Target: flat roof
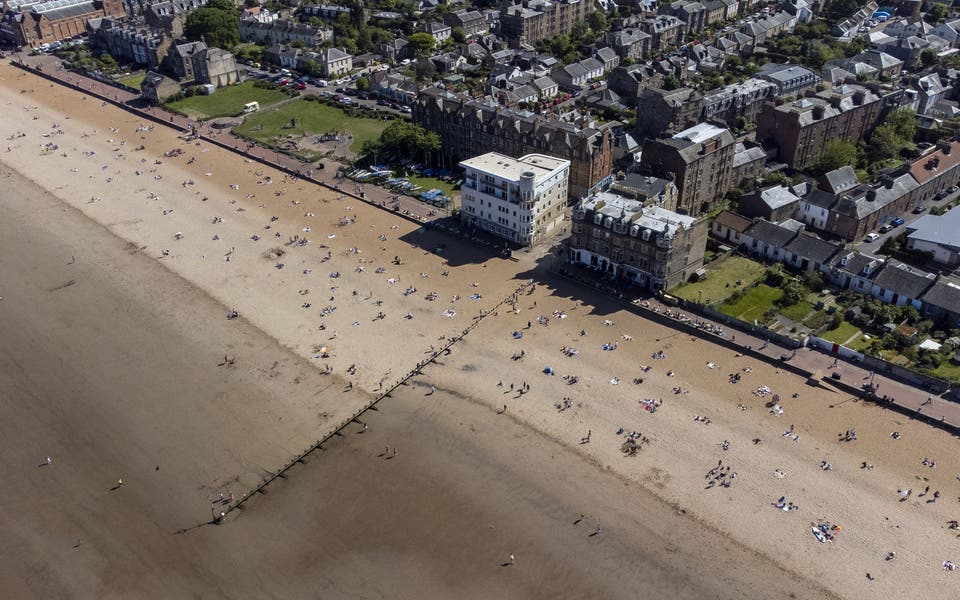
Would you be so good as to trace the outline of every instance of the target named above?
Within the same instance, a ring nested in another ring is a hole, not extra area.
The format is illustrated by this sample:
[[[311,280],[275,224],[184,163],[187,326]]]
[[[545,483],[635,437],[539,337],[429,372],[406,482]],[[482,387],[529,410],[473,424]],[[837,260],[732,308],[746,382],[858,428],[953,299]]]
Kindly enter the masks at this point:
[[[535,179],[538,183],[558,171],[569,167],[571,161],[540,154],[529,154],[517,159],[495,152],[491,152],[467,160],[461,161],[460,166],[473,169],[508,180],[519,182],[521,174],[528,171],[534,173]]]

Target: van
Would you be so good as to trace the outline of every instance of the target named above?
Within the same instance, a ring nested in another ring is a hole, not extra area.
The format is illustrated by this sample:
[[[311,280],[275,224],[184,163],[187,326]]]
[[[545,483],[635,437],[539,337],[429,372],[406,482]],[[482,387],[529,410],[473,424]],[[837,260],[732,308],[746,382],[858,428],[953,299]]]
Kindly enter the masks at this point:
[[[259,102],[253,101],[254,102],[249,102],[244,105],[243,114],[247,114],[255,112],[260,108]]]

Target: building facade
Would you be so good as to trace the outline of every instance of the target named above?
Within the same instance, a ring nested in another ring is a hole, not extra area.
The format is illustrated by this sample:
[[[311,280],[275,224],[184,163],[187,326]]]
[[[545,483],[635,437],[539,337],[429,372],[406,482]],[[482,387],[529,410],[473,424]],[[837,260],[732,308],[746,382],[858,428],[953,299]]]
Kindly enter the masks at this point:
[[[779,159],[794,168],[806,167],[818,160],[826,142],[839,139],[855,143],[869,134],[877,124],[882,114],[883,104],[880,97],[866,87],[848,84],[805,97],[790,103],[777,104],[767,103],[761,108],[757,121],[757,140],[777,146]]]
[[[655,140],[646,146],[641,156],[641,165],[655,175],[674,181],[678,191],[678,211],[694,216],[709,212],[716,208],[725,195],[732,187],[732,172],[735,142],[729,130],[706,123],[702,123],[665,139]]]
[[[461,218],[466,225],[483,229],[509,241],[526,246],[532,246],[542,240],[563,222],[570,169],[570,161],[539,154],[529,154],[517,159],[497,153],[491,152],[460,162],[460,166],[464,169],[464,179],[461,190]]]
[[[574,123],[502,107],[493,99],[473,100],[468,96],[430,87],[421,92],[412,108],[414,122],[440,136],[444,157],[450,166],[477,153],[495,152],[516,157],[533,153],[559,157],[571,162],[568,194],[574,199],[587,195],[609,181],[613,166],[613,134],[609,127],[596,125],[591,121],[584,120]]]
[[[0,41],[18,46],[38,47],[42,44],[64,40],[84,34],[88,20],[100,17],[125,15],[121,0],[39,0],[20,2],[5,0],[0,5]]]
[[[633,283],[655,291],[671,288],[685,281],[698,269],[702,267],[708,225],[707,221],[679,214],[657,206],[645,206],[640,202],[608,192],[600,192],[582,200],[574,210],[568,254],[570,262],[593,267],[616,279]]]
[[[523,2],[501,8],[499,21],[500,35],[509,41],[512,47],[518,47],[521,43],[532,44],[540,40],[570,33],[574,24],[585,19],[595,8],[595,3],[591,0],[523,0]]]

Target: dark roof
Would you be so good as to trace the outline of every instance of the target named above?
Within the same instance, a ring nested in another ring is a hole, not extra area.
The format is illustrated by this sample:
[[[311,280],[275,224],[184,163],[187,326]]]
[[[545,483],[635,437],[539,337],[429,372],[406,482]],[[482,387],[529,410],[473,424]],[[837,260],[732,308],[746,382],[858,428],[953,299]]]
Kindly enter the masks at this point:
[[[934,281],[933,274],[924,272],[902,263],[888,263],[874,279],[874,284],[882,288],[911,299],[918,299],[922,294]]]
[[[840,254],[834,262],[834,267],[841,270],[856,276],[866,277],[875,276],[877,272],[878,267],[884,264],[882,260],[872,256],[860,253],[859,251],[853,251],[846,254]]]
[[[960,285],[951,281],[939,280],[923,295],[923,302],[956,314],[960,314]]]
[[[770,246],[777,247],[785,247],[797,234],[796,232],[761,218],[755,223],[744,233],[753,239],[763,242]]]
[[[714,219],[714,223],[725,226],[739,233],[742,233],[748,229],[752,224],[752,220],[748,218],[730,211],[721,211]]]
[[[859,184],[859,181],[854,170],[849,166],[845,166],[825,174],[821,182],[824,190],[835,193],[839,193],[851,189]]]
[[[840,248],[839,246],[820,239],[809,234],[801,233],[787,245],[786,250],[796,256],[808,259],[814,262],[822,264],[826,263]]]

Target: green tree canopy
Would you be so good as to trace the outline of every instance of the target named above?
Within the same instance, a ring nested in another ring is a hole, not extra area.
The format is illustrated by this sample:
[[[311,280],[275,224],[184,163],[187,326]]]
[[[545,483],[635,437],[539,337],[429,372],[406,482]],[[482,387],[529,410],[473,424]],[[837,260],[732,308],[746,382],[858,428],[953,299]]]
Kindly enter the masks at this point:
[[[211,8],[224,11],[232,14],[237,12],[237,7],[233,0],[208,0],[205,6],[207,8]]]
[[[834,139],[825,143],[820,157],[816,166],[816,170],[822,172],[826,172],[834,170],[844,166],[856,166],[857,162],[857,150],[853,143],[840,139]]]
[[[214,47],[228,49],[234,47],[240,42],[238,29],[239,23],[237,16],[234,12],[229,12],[214,8],[204,7],[194,11],[187,16],[184,32],[188,40],[195,41],[204,40],[208,47]]]
[[[436,42],[435,38],[427,32],[418,32],[409,36],[408,41],[415,50],[418,55],[425,55],[429,53],[434,49]]]
[[[370,88],[370,81],[368,77],[362,76],[356,80],[355,84],[357,91],[368,91]]]
[[[458,43],[462,43],[466,41],[466,36],[465,31],[462,27],[459,26],[452,28],[451,37],[454,41]]]
[[[590,28],[596,35],[606,31],[609,25],[605,13],[601,10],[596,10],[587,16],[587,22]]]
[[[945,20],[949,13],[949,9],[947,5],[942,3],[935,3],[925,14],[923,18],[928,23],[937,24]]]
[[[380,137],[380,149],[394,154],[399,157],[412,157],[416,156],[427,158],[430,153],[440,149],[440,139],[436,133],[427,131],[418,125],[406,120],[395,120],[385,128]]]

